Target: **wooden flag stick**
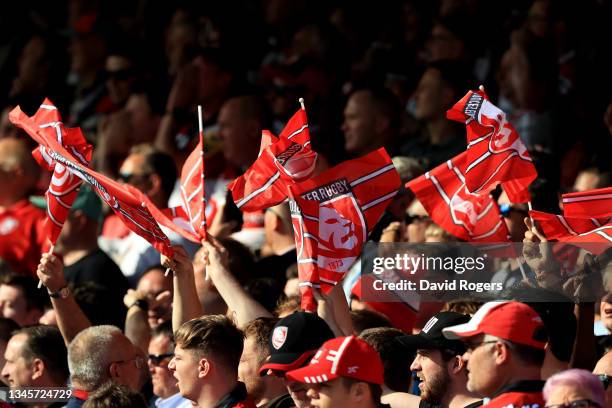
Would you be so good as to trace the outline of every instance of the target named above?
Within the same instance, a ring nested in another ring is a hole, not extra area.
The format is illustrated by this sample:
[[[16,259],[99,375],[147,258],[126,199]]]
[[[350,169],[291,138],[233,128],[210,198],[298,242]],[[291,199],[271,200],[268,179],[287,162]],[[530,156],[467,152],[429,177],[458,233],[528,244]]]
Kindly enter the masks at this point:
[[[51,244],[50,248],[48,252],[48,254],[52,254],[54,250],[54,244]],[[37,287],[38,289],[42,288],[43,285],[42,280],[39,279]]]
[[[198,105],[198,110],[197,108],[198,115],[199,137],[200,144],[201,148],[200,152],[201,158],[201,178],[202,194],[201,203],[202,207],[201,211],[200,234],[204,233],[203,240],[206,240],[206,211],[205,183],[204,166],[204,146],[203,123],[203,112],[202,105]]]

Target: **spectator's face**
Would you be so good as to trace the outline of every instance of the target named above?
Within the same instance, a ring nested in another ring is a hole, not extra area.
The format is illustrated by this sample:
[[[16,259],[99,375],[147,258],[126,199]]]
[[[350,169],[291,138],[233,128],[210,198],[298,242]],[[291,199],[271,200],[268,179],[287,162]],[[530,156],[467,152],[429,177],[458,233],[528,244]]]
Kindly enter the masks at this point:
[[[428,213],[419,201],[415,199],[408,209],[407,212],[411,218],[411,222],[406,225],[406,233],[408,242],[413,243],[421,243],[425,242],[425,232],[427,228],[431,223],[431,219],[428,217]]]
[[[164,277],[165,271],[161,269],[154,269],[142,276],[137,285],[137,291],[145,295],[150,302],[159,297],[163,292],[168,291],[172,292],[172,284],[171,279]],[[155,328],[160,324],[171,319],[171,312],[170,303],[165,303],[156,308],[151,308],[148,312],[148,323],[151,328]],[[172,300],[169,297],[169,302]]]
[[[32,380],[35,375],[32,364],[25,359],[22,355],[22,350],[27,339],[27,335],[23,334],[19,334],[12,337],[8,342],[4,356],[6,361],[1,373],[4,380],[11,388],[33,386]]]
[[[350,400],[350,391],[342,383],[342,379],[338,378],[336,379],[322,383],[309,385],[307,394],[311,399],[311,406],[319,408],[330,408],[342,406],[350,406],[349,402]]]
[[[440,76],[440,72],[434,68],[428,68],[423,75],[415,92],[416,110],[415,115],[418,120],[427,121],[434,120],[444,115],[452,100],[452,92],[449,88],[445,86]]]
[[[243,382],[246,386],[248,394],[256,400],[260,399],[265,389],[264,377],[259,375],[259,369],[267,357],[267,353],[262,351],[253,337],[254,336],[250,336],[245,339],[243,351],[238,368],[238,379]]]
[[[220,137],[223,144],[223,150],[225,158],[233,164],[242,167],[248,167],[256,157],[259,147],[259,139],[257,135],[259,129],[254,121],[245,117],[241,114],[239,103],[234,100],[230,100],[221,107],[218,119]]]
[[[376,116],[373,110],[373,105],[368,91],[358,91],[351,96],[348,101],[344,111],[344,121],[342,127],[345,139],[345,148],[347,152],[354,154],[362,154],[367,150],[369,146],[376,142],[377,135],[376,130]]]
[[[200,372],[199,367],[199,360],[195,351],[184,349],[177,345],[175,348],[175,354],[168,367],[173,372],[174,378],[178,381],[177,385],[182,396],[191,400],[197,400],[200,386],[198,381]]]
[[[149,370],[151,375],[153,388],[153,393],[160,398],[167,398],[177,393],[178,389],[175,378],[173,377],[172,372],[168,369],[168,365],[172,357],[173,350],[172,343],[168,337],[163,335],[159,335],[152,338],[149,344],[148,352],[150,356],[154,356],[154,358],[149,358],[148,361]]]
[[[144,156],[140,154],[131,154],[125,160],[120,169],[120,177],[122,181],[133,186],[146,194],[152,187],[149,179],[152,173],[147,170]]]
[[[145,362],[142,356],[128,338],[122,334],[116,336],[116,351],[118,356],[122,357],[111,364],[111,373],[113,381],[121,385],[125,385],[133,391],[140,392],[141,384],[141,377],[142,371],[145,367]]]
[[[464,44],[461,40],[445,27],[437,23],[433,28],[430,36],[427,42],[426,48],[428,55],[428,61],[454,60],[460,60],[464,53]]]
[[[293,381],[287,379],[286,382],[287,390],[294,403],[297,408],[310,408],[314,406],[311,402],[311,398],[308,394],[307,396],[308,390],[304,383]]]
[[[438,350],[431,350],[419,349],[415,358],[410,367],[410,369],[416,372],[421,381],[419,387],[422,399],[433,404],[439,404],[442,400],[443,396],[449,385],[450,379],[445,363],[442,357],[442,353]]]
[[[577,176],[574,185],[574,191],[578,192],[587,191],[593,189],[598,188],[600,184],[600,178],[598,174],[594,172],[590,171],[581,171]]]
[[[608,331],[612,332],[612,303],[610,303],[606,301],[601,301],[600,304],[600,313],[601,321]],[[612,296],[608,296],[607,298],[612,300]]]
[[[22,327],[37,324],[39,317],[40,319],[41,312],[36,309],[28,309],[27,301],[22,290],[16,286],[4,285],[0,285],[0,309],[1,317],[9,318],[13,320]]]
[[[552,389],[548,399],[546,402],[546,406],[554,406],[573,403],[572,402],[586,399],[593,400],[595,399],[591,392],[575,384],[560,384]]]
[[[485,342],[483,335],[479,335],[469,339],[466,343],[468,349],[462,357],[467,363],[468,378],[467,385],[467,390],[482,395],[490,395],[497,390],[500,385],[495,375],[498,371],[498,367],[495,366],[494,353],[495,343]]]
[[[107,77],[106,85],[108,90],[109,97],[114,104],[121,106],[126,102],[131,92],[132,85],[135,77],[132,72],[132,64],[128,58],[117,55],[109,55],[106,59],[105,66]]]

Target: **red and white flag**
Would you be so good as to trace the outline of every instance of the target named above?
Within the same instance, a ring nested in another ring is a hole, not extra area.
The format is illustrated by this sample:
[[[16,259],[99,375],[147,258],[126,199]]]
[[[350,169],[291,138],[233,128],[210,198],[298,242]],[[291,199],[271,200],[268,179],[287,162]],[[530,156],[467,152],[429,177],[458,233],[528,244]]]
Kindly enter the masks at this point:
[[[363,157],[344,162],[311,179],[300,183],[289,185],[291,211],[298,258],[298,267],[303,310],[312,311],[316,308],[311,287],[320,287],[323,293],[329,292],[343,277],[360,255],[368,235],[398,191],[401,183],[399,176],[386,150],[382,148]]]
[[[468,152],[464,152],[419,177],[407,183],[406,187],[413,191],[434,222],[451,234],[465,241],[480,242],[508,242],[508,230],[497,205],[488,192],[479,194],[471,193],[466,186],[466,176],[464,172],[468,159]]]
[[[465,123],[467,131],[467,161],[464,171],[467,189],[473,193],[487,193],[501,183],[511,202],[518,203],[530,201],[528,186],[537,176],[536,170],[528,153],[527,149],[514,128],[507,120],[504,112],[490,102],[484,91],[470,91],[447,112],[448,119]]]
[[[317,154],[311,149],[307,118],[305,110],[300,108],[289,121],[277,139],[268,131],[262,132],[262,142],[259,156],[250,168],[242,175],[228,185],[237,207],[244,211],[256,211],[271,207],[284,201],[287,197],[287,183],[298,182],[305,180],[312,176],[316,163]]]
[[[184,211],[188,217],[187,219],[192,229],[202,240],[206,238],[206,205],[205,194],[204,171],[204,154],[202,140],[201,140],[186,160],[181,171],[180,184],[181,197]]]
[[[579,245],[590,252],[597,254],[602,253],[612,245],[612,216],[600,218],[575,218],[558,215],[550,214],[538,211],[529,211],[530,217],[534,220],[547,239]]]
[[[41,145],[31,153],[36,161],[44,168],[53,173],[49,187],[45,194],[47,205],[47,218],[45,222],[45,232],[51,243],[55,244],[76,197],[82,181],[63,165],[54,161],[49,155],[45,145]],[[45,138],[54,139],[71,153],[75,159],[84,166],[89,166],[92,154],[92,146],[88,144],[79,128],[65,128],[58,110],[49,99],[45,99],[37,114],[32,118]]]
[[[612,217],[612,187],[604,188],[565,194],[562,197],[564,215],[567,217],[572,217],[589,218],[593,217],[597,218]]]
[[[33,117],[29,117],[17,107],[10,112],[9,119],[13,124],[23,129],[44,148],[46,153],[53,161],[67,168],[70,173],[91,185],[93,190],[106,202],[126,225],[130,229],[147,240],[160,252],[170,258],[173,254],[169,240],[146,207],[146,203],[139,199],[121,184],[101,174],[94,171],[81,163],[72,149],[66,149],[59,143],[54,135],[40,130],[53,126],[54,120],[49,115],[49,110],[45,102]]]

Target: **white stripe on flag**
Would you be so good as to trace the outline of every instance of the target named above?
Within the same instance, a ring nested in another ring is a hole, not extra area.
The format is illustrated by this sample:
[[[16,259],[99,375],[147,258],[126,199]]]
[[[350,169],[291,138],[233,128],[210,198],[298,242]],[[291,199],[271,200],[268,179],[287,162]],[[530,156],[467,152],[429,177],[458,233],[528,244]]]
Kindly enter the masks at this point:
[[[238,208],[240,208],[249,201],[253,198],[258,195],[269,187],[280,177],[280,173],[277,171],[263,186],[255,190],[241,200],[237,203],[236,204]]]
[[[377,170],[358,179],[357,179],[350,183],[350,186],[353,187],[362,183],[363,182],[375,177],[390,170],[395,168],[393,164],[390,164],[386,166]]]

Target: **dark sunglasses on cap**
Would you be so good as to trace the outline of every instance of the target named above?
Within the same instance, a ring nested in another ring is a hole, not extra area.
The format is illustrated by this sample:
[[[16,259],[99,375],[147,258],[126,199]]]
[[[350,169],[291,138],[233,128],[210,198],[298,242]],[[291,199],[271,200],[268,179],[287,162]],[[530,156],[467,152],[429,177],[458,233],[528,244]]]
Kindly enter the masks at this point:
[[[157,365],[158,366],[166,359],[174,357],[174,353],[166,353],[164,354],[158,354],[160,355],[150,354],[149,353],[148,358],[152,363],[153,365]]]

